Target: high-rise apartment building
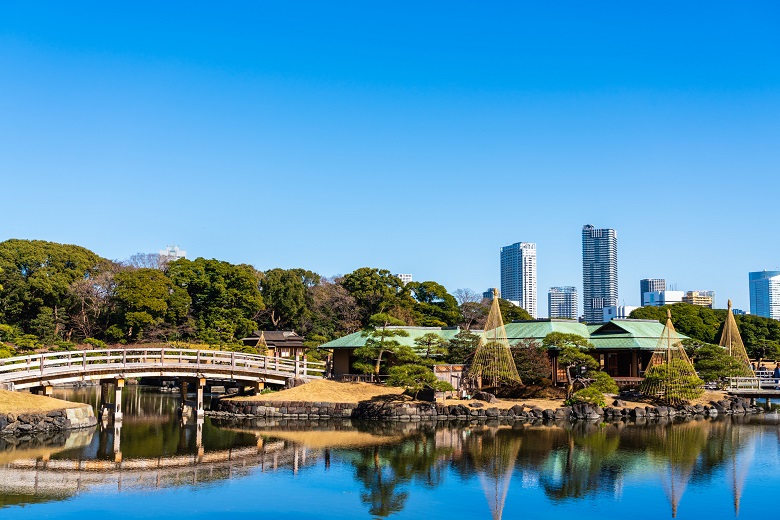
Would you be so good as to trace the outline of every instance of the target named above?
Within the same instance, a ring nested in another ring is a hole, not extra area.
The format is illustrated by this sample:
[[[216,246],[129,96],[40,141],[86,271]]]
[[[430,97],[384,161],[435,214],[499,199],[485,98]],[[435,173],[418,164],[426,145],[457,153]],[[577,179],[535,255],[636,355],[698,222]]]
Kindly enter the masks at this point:
[[[618,306],[617,235],[615,229],[597,229],[591,225],[585,225],[582,230],[583,278],[583,290],[584,318],[586,323],[600,323],[603,319],[603,307]]]
[[[712,309],[714,304],[714,299],[715,295],[714,291],[687,291],[685,295],[681,298],[683,303],[707,307]]]
[[[650,292],[655,292],[664,291],[666,288],[666,284],[665,279],[641,279],[640,282],[640,294],[639,305],[642,306],[643,305],[644,297],[645,293]]]
[[[408,283],[413,281],[413,277],[412,274],[397,274],[396,276],[399,278],[404,285],[408,284]]]
[[[564,286],[562,287],[550,287],[548,294],[548,309],[550,318],[561,318],[577,320],[578,316],[578,301],[576,288],[572,286]]]
[[[533,318],[537,319],[537,284],[536,243],[520,242],[511,245],[502,247],[500,252],[501,274],[501,297],[506,300],[519,302],[519,306],[526,310]]]
[[[775,319],[780,321],[780,271],[749,272],[750,314]]]
[[[160,262],[164,264],[170,262],[186,258],[187,252],[180,249],[178,245],[174,246],[168,246],[163,250],[159,250],[159,254]]]

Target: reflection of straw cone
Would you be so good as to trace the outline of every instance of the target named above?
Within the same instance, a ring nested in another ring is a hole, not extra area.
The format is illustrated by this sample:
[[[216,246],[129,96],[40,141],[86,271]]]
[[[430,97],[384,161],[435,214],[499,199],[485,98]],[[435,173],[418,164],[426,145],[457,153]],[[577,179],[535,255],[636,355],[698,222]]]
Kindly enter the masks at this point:
[[[475,466],[492,515],[493,520],[500,520],[502,517],[507,495],[518,454],[521,446],[521,438],[514,436],[508,437],[493,435],[487,436],[479,436],[471,445],[469,451]]]

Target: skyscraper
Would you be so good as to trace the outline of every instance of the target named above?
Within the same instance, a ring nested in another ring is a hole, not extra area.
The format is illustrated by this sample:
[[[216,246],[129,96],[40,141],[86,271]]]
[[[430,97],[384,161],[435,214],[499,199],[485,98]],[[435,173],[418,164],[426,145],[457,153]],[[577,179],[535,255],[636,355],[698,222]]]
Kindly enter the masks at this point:
[[[666,284],[665,279],[641,279],[640,282],[640,294],[639,305],[642,306],[644,305],[644,294],[648,292],[658,292],[666,290]]]
[[[612,229],[597,229],[591,225],[584,225],[582,233],[584,318],[587,323],[600,323],[603,319],[603,307],[617,306],[618,302],[617,245],[617,238],[616,231]]]
[[[758,272],[749,272],[750,313],[754,315],[780,320],[780,271],[762,271]]]
[[[572,286],[565,286],[563,287],[551,287],[548,293],[548,306],[550,318],[563,318],[577,320],[578,314],[578,302],[576,288]]]
[[[500,252],[501,268],[501,297],[506,300],[515,301],[535,319],[537,318],[536,243],[520,242],[511,245],[502,247]]]

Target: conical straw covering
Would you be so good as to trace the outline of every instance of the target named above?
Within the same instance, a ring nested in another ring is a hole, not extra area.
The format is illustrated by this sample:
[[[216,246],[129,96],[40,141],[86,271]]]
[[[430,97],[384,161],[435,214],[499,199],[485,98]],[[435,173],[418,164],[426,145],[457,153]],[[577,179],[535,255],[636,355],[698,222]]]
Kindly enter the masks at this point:
[[[732,302],[728,299],[728,307],[726,319],[720,341],[719,345],[727,349],[729,355],[740,362],[740,366],[744,368],[742,375],[746,377],[750,377],[754,375],[750,367],[750,362],[743,342],[740,335],[732,310]]]
[[[517,384],[521,383],[511,352],[500,310],[498,297],[494,297],[484,330],[484,334],[476,351],[469,372],[469,377],[475,381],[484,382],[489,386],[495,387],[504,384]]]
[[[682,342],[675,330],[671,318],[671,312],[667,309],[667,321],[645,373],[645,379],[640,388],[643,393],[650,396],[657,397],[670,404],[681,404],[701,395],[703,382],[698,377],[693,366],[684,349]]]

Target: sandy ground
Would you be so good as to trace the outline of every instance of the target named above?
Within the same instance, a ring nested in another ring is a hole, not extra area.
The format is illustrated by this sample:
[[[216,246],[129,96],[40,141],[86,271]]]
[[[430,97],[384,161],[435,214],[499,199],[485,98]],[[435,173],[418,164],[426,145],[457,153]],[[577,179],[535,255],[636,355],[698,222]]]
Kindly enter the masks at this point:
[[[369,433],[353,431],[314,431],[306,432],[258,431],[257,434],[269,437],[291,441],[314,449],[325,448],[350,447],[361,447],[394,444],[403,438],[402,436],[389,436],[373,435]]]
[[[4,390],[0,390],[0,413],[11,413],[15,414],[26,413],[43,413],[55,410],[60,410],[70,408],[79,408],[87,405],[65,401],[49,397],[41,396],[24,392],[16,392]]]
[[[389,387],[366,383],[343,383],[326,380],[315,380],[304,385],[290,389],[258,396],[239,397],[231,398],[231,400],[259,401],[291,401],[314,402],[347,403],[356,403],[381,396],[401,396],[403,389],[394,387]]]
[[[258,396],[251,396],[230,398],[236,400],[255,401],[259,400],[272,401],[330,402],[335,403],[356,403],[378,397],[384,396],[412,400],[407,396],[402,396],[402,389],[365,383],[343,383],[325,380],[317,380],[295,388]],[[487,407],[495,407],[501,409],[508,409],[515,405],[536,406],[543,409],[553,409],[564,406],[564,399],[501,399],[495,403],[482,403]],[[711,401],[717,401],[724,398],[726,392],[718,391],[706,391],[700,398],[691,402],[691,404],[707,404]],[[463,404],[467,406],[472,403],[480,401],[473,400],[447,399],[440,404],[452,405]],[[649,401],[633,401],[623,400],[626,408],[643,407],[650,405]],[[605,401],[609,407],[617,396],[605,395]]]

